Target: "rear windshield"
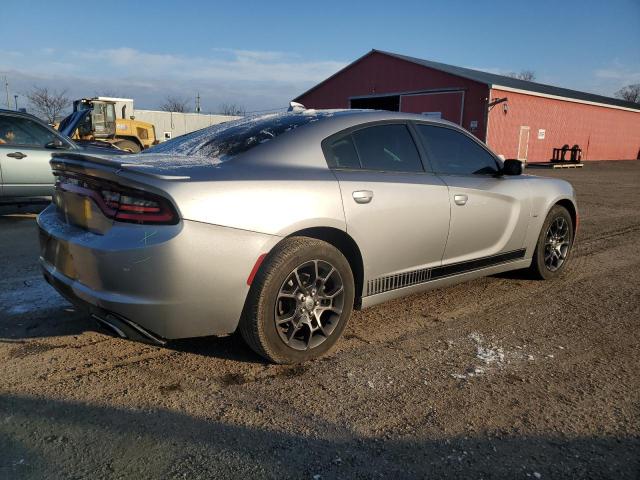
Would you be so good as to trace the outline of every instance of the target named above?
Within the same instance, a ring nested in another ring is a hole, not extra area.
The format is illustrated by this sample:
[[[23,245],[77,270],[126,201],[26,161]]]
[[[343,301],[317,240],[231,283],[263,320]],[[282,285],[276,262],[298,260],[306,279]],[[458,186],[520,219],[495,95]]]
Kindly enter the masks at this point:
[[[224,162],[259,145],[267,142],[286,132],[320,119],[330,115],[330,112],[321,112],[308,110],[300,113],[283,113],[249,117],[216,125],[174,138],[148,149],[144,153],[153,153],[191,155],[209,157],[220,162]]]

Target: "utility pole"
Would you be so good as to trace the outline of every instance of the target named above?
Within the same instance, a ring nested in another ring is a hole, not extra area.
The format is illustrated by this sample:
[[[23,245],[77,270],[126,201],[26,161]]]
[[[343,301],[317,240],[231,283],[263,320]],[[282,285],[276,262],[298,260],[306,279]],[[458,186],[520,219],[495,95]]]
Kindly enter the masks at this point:
[[[195,106],[195,111],[196,113],[200,113],[201,112],[200,101],[200,97],[199,92],[197,92]]]
[[[15,105],[15,110],[18,111],[18,95],[16,94],[14,95]]]
[[[9,85],[6,74],[4,77],[5,88],[6,92],[6,100],[7,108],[9,109],[11,108],[10,104]]]

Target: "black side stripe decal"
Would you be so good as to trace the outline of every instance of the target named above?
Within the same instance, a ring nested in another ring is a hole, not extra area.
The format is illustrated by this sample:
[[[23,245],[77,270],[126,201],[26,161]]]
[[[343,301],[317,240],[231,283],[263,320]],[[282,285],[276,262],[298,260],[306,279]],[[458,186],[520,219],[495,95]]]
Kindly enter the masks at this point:
[[[527,249],[521,249],[482,258],[426,269],[420,269],[399,274],[391,275],[369,280],[367,284],[367,295],[373,295],[414,285],[426,283],[432,281],[497,265],[513,261],[524,258]]]

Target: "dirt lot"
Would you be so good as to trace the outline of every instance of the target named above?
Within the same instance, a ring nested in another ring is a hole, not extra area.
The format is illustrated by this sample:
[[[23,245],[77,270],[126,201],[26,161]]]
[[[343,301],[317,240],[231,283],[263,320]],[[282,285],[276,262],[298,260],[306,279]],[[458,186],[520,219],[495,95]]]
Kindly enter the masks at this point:
[[[169,348],[158,348],[113,338],[67,304],[41,278],[36,263],[38,252],[34,215],[0,216],[0,478],[390,478],[639,478],[640,465],[640,162],[588,163],[583,170],[533,172],[571,180],[578,192],[582,222],[573,262],[562,279],[546,283],[509,275],[487,278],[393,302],[356,314],[333,357],[295,367],[266,365],[234,337],[182,341]]]

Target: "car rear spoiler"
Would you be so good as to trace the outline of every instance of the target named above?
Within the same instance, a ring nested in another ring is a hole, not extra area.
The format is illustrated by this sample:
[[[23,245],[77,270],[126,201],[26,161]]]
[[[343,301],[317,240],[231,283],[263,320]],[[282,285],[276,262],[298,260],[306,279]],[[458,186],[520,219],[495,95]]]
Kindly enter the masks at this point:
[[[189,180],[191,176],[179,175],[161,174],[153,171],[145,170],[145,168],[152,168],[153,164],[146,164],[142,161],[138,162],[130,160],[142,160],[139,155],[112,155],[90,154],[77,152],[57,152],[52,154],[52,158],[50,162],[53,169],[63,169],[65,164],[72,164],[80,166],[84,164],[91,164],[106,167],[113,170],[117,176],[123,171],[168,181]]]

